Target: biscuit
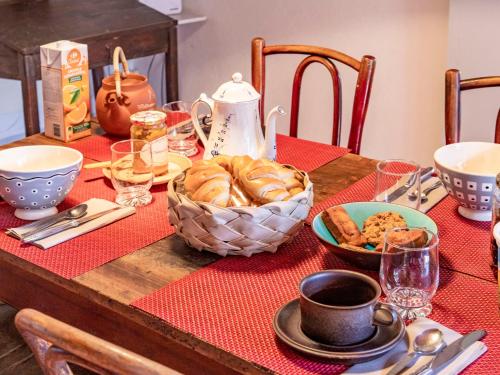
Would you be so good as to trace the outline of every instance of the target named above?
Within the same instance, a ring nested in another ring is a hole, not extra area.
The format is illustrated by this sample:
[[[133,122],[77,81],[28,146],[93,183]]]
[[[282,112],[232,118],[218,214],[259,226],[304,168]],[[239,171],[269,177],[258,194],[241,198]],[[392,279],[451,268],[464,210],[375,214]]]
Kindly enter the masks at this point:
[[[359,230],[356,224],[350,217],[343,207],[339,206],[335,206],[327,209],[323,212],[322,217],[323,221],[330,232],[339,244],[346,243],[356,246],[363,246],[367,244],[366,240]]]
[[[378,213],[367,218],[364,222],[363,226],[362,233],[368,243],[376,247],[383,244],[385,231],[397,227],[402,227],[406,228],[407,224],[404,218],[400,214],[395,212],[388,211]]]
[[[388,239],[389,243],[399,246],[407,248],[417,248],[424,247],[428,241],[428,237],[427,232],[421,229],[408,229],[410,230],[395,231],[388,234]]]

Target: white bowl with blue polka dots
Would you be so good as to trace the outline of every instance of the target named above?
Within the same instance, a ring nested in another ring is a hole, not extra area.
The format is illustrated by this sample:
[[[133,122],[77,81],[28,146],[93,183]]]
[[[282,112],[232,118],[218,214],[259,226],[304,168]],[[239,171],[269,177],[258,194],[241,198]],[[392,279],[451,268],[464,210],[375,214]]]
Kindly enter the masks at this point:
[[[462,142],[444,146],[438,149],[434,155],[435,165],[449,195],[455,199],[460,205],[458,210],[461,215],[469,219],[480,221],[487,221],[491,219],[492,206],[496,175],[500,172],[500,144],[481,142]]]
[[[0,151],[0,195],[7,203],[16,208],[15,215],[21,219],[30,220],[37,220],[57,213],[57,205],[62,202],[73,186],[81,170],[83,159],[83,155],[78,151],[67,147],[59,146],[39,145],[41,146],[27,146],[17,147]]]

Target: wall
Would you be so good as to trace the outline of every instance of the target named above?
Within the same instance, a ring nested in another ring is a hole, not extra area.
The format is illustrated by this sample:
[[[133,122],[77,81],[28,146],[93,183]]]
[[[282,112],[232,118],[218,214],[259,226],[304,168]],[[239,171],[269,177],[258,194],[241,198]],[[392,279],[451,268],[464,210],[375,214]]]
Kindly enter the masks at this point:
[[[500,3],[495,0],[379,0],[320,0],[310,1],[288,0],[184,0],[184,6],[209,17],[207,23],[179,26],[180,97],[190,101],[204,91],[210,94],[235,71],[240,71],[250,81],[250,41],[255,36],[263,36],[269,43],[292,43],[315,44],[337,49],[359,59],[364,54],[373,54],[377,59],[375,79],[363,140],[362,154],[376,158],[400,157],[414,159],[424,164],[432,162],[432,152],[443,143],[444,73],[448,66],[460,67],[464,77],[485,74],[499,74],[499,27],[498,18]],[[331,92],[328,74],[320,67],[312,66],[305,75],[300,114],[300,135],[305,138],[326,142],[330,140],[331,108]],[[463,111],[464,138],[488,137],[495,114],[494,98],[485,93],[464,93]],[[266,104],[267,109],[277,103],[289,108],[293,70],[299,58],[274,56],[269,59]],[[2,131],[14,121],[18,134],[22,131],[22,112],[20,86],[16,81],[0,80],[0,125]],[[352,97],[356,77],[353,71],[339,67],[343,78],[344,100],[343,123],[344,136],[342,142],[346,142],[345,134],[350,124]],[[152,84],[158,92],[161,85],[162,58],[157,57],[151,67]],[[150,59],[146,58],[135,61],[135,67],[143,73],[147,71]],[[279,120],[279,131],[288,132],[288,118]],[[469,108],[476,108],[475,112],[469,113]],[[480,39],[476,30],[480,27]]]
[[[250,80],[250,42],[253,36],[263,36],[268,44],[279,43],[313,44],[337,49],[357,58],[365,54],[374,55],[377,59],[375,78],[362,146],[362,154],[376,158],[411,158],[428,164],[432,159],[432,152],[443,140],[443,77],[447,62],[448,0],[403,1],[329,0],[304,1],[294,0],[245,0],[241,1],[221,0],[187,0],[186,5],[209,17],[206,23],[182,28],[179,33],[180,57],[181,97],[192,100],[202,91],[212,93],[220,83],[228,80],[234,71],[242,71],[246,79]],[[299,123],[300,135],[306,138],[326,142],[331,138],[331,85],[324,67],[314,67],[305,75]],[[294,68],[299,58],[275,56],[269,58],[266,105],[268,109],[278,103],[290,108],[290,95]],[[343,76],[344,102],[343,121],[345,132],[350,125],[353,91],[356,77],[352,70],[340,69]],[[279,131],[288,132],[288,119],[279,121]]]
[[[491,75],[500,75],[500,1],[496,0],[451,0],[450,5],[448,63],[449,68],[456,68],[460,70],[462,79]],[[491,142],[493,140],[496,117],[500,106],[500,87],[462,92],[461,122],[462,128],[461,140],[479,140]]]

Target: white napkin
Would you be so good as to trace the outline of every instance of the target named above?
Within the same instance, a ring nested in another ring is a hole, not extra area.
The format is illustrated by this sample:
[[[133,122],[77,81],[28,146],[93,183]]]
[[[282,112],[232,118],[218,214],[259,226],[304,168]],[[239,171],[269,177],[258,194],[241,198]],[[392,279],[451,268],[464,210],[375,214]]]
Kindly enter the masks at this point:
[[[123,207],[123,208],[109,213],[76,227],[37,241],[33,243],[35,245],[43,249],[47,249],[51,247],[107,225],[135,213],[136,211],[134,207]],[[111,209],[115,207],[121,207],[117,204],[103,199],[93,198],[83,203],[88,205],[87,211],[87,215],[91,215]],[[15,235],[21,235],[31,230],[36,223],[34,222],[23,226],[9,229],[8,231]]]
[[[419,211],[425,213],[447,196],[447,192],[444,186],[440,186],[428,194],[428,201],[420,206]],[[393,203],[410,207],[414,206],[414,202],[409,200],[408,195],[412,190],[411,189],[390,203]],[[430,186],[436,182],[439,181],[439,177],[432,177],[427,180],[421,184],[421,191]],[[394,187],[389,189],[382,194],[387,195],[398,187]]]
[[[355,365],[348,369],[345,374],[384,375],[391,369],[394,364],[408,354],[408,352],[414,350],[410,347],[416,336],[423,331],[428,329],[437,328],[443,332],[444,341],[449,345],[455,340],[461,337],[462,335],[430,319],[424,318],[419,318],[409,325],[406,330],[407,335],[396,347],[381,357],[372,361]],[[488,350],[486,346],[482,341],[477,341],[469,347],[438,373],[441,375],[450,375],[459,373]],[[406,370],[403,374],[409,374],[432,360],[433,356],[421,356],[418,360],[412,367]]]

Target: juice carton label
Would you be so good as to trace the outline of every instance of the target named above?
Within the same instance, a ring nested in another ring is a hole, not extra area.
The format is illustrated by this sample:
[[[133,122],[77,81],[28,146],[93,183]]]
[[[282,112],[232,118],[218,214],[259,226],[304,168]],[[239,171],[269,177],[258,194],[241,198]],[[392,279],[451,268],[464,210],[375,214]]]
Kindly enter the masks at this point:
[[[67,41],[59,41],[40,46],[41,58],[41,69],[43,92],[43,102],[45,125],[45,134],[50,137],[59,139],[66,142],[86,136],[91,134],[90,115],[90,103],[88,69],[88,54],[86,45]]]

